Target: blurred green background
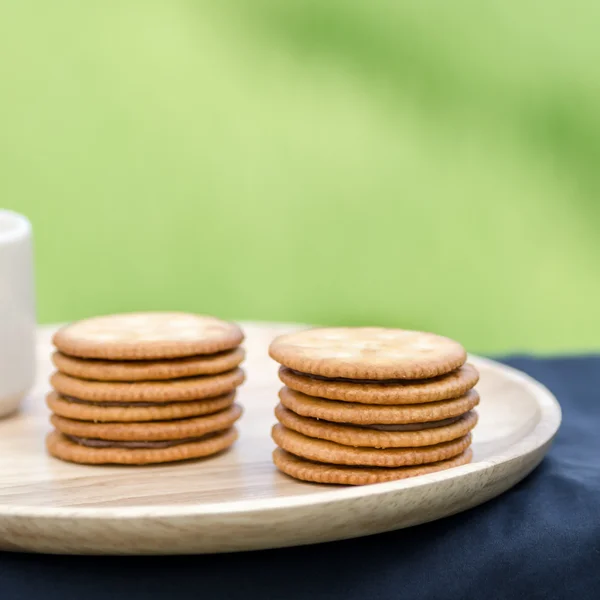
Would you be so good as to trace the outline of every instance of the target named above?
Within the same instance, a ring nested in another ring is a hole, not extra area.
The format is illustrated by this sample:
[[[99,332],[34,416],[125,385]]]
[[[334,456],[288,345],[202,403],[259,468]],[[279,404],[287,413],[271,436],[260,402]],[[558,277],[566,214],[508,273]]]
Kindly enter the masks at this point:
[[[125,0],[78,1],[0,1],[0,205],[28,214],[35,229],[39,320],[47,323],[96,314],[143,309],[179,309],[210,313],[233,319],[278,320],[325,324],[379,324],[434,330],[460,339],[472,351],[494,353],[511,351],[562,352],[600,348],[600,139],[599,4],[592,2],[365,2]]]

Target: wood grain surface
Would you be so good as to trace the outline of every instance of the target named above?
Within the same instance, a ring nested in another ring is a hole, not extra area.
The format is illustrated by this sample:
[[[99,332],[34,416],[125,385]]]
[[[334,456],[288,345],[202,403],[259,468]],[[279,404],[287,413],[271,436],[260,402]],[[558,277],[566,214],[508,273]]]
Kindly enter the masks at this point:
[[[66,553],[132,554],[218,552],[287,546],[354,537],[414,525],[464,510],[500,494],[526,476],[542,459],[561,422],[560,407],[549,391],[526,375],[488,360],[471,357],[483,376],[477,388],[481,394],[480,421],[474,433],[474,462],[469,465],[408,480],[355,488],[300,483],[276,471],[270,457],[274,447],[270,433],[279,384],[276,365],[267,355],[268,344],[275,335],[292,329],[290,325],[244,324],[248,357],[244,365],[248,377],[238,394],[246,412],[239,423],[240,439],[232,450],[211,459],[162,466],[142,467],[83,466],[62,462],[47,455],[43,440],[51,425],[44,398],[49,389],[51,328],[39,329],[37,383],[18,414],[0,421],[0,549]]]

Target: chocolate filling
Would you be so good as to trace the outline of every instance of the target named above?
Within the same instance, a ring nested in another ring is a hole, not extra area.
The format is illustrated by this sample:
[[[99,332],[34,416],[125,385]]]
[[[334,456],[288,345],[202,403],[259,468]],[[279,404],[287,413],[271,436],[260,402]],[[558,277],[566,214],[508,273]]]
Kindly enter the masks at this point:
[[[296,375],[319,381],[332,382],[367,384],[392,385],[404,384],[409,385],[429,383],[439,380],[447,376],[444,375],[427,379],[397,379],[377,380],[361,379],[339,378],[341,377],[332,378],[301,372],[285,367],[290,371]]]
[[[192,442],[203,441],[215,436],[219,432],[213,432],[202,436],[175,440],[153,441],[117,441],[103,440],[92,438],[85,438],[67,434],[62,434],[70,440],[80,445],[93,448],[114,448],[137,449],[159,449],[171,447]]]
[[[416,431],[435,428],[451,424],[459,420],[462,416],[458,416],[441,420],[421,423],[397,424],[379,424],[356,425],[354,426],[366,429],[371,429],[383,431]]]
[[[166,406],[175,404],[179,404],[179,402],[133,402],[109,401],[105,401],[101,402],[85,400],[70,396],[61,395],[62,399],[73,403],[92,406],[113,407],[132,407],[130,408],[143,407]]]

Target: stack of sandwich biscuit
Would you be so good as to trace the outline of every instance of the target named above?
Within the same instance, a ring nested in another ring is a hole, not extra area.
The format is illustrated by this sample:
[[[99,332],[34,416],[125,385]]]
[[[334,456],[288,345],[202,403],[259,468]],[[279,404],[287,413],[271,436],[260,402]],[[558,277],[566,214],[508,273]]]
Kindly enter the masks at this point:
[[[77,322],[60,329],[52,339],[58,351],[52,357],[57,370],[51,377],[52,391],[46,399],[52,414],[51,421],[56,429],[47,437],[47,448],[53,456],[69,461],[86,464],[145,464],[169,462],[212,455],[231,446],[238,437],[234,424],[241,415],[241,407],[234,403],[237,387],[244,382],[244,373],[239,367],[244,358],[244,350],[239,347],[244,335],[237,325],[211,317],[182,313],[162,313],[158,312],[104,316]]]
[[[280,402],[275,411],[279,423],[271,431],[277,447],[273,456],[276,466],[286,474],[301,480],[324,483],[361,485],[393,480],[424,474],[468,463],[471,459],[471,431],[477,422],[476,406],[480,398],[474,388],[479,378],[477,370],[466,362],[467,356],[463,347],[455,341],[429,333],[383,328],[328,328],[308,330],[280,336],[271,343],[270,356],[282,365],[278,374],[285,385],[280,392]]]

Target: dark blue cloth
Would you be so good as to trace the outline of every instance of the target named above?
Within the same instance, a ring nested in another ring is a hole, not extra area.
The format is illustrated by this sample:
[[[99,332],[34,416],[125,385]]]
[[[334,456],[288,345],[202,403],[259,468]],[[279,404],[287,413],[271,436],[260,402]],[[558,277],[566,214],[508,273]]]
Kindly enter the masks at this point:
[[[68,557],[2,553],[0,557],[0,599],[5,600],[64,600],[74,598],[86,600],[221,598],[247,600],[251,598],[280,599],[361,599],[473,598],[572,599],[600,598],[600,356],[550,359],[516,358],[505,361],[543,382],[555,393],[563,409],[563,424],[548,456],[530,476],[507,493],[471,511],[425,525],[371,537],[314,546],[227,555],[180,557]]]

